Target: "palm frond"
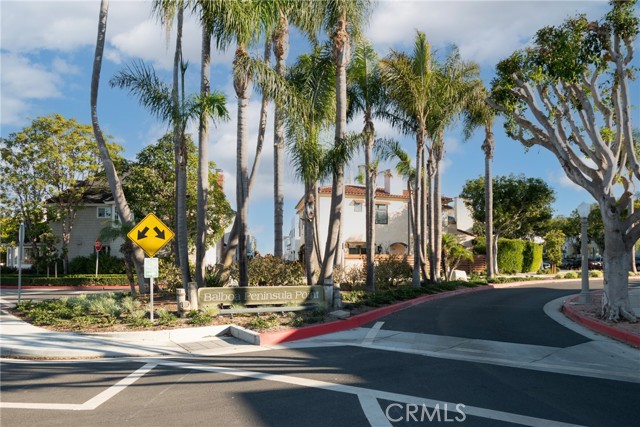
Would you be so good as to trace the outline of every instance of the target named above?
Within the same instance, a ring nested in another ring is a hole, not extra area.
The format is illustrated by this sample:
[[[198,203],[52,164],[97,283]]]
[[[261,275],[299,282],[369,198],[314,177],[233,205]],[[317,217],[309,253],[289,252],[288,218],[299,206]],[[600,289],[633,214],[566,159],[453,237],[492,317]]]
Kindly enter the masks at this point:
[[[162,121],[170,120],[174,123],[177,119],[172,108],[171,90],[168,85],[160,80],[152,66],[148,66],[142,61],[135,61],[116,74],[109,82],[110,86],[128,90],[129,94],[133,95],[138,99],[139,103]]]

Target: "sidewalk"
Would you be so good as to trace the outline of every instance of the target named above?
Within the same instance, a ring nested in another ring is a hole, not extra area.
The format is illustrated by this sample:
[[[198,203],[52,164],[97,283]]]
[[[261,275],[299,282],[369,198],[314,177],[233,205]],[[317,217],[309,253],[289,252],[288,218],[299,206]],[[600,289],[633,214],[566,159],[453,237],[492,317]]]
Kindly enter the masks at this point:
[[[356,321],[340,321],[278,333],[278,339],[274,339],[273,332],[259,335],[242,329],[232,325],[177,329],[162,331],[87,334],[54,332],[27,323],[2,310],[0,314],[0,357],[6,357],[36,359],[48,359],[122,357],[181,356],[221,354],[235,352],[264,350],[265,348],[253,344],[271,345],[293,340],[353,329],[359,326]],[[405,302],[386,307],[378,313],[380,317],[403,308],[410,302]],[[636,314],[640,313],[640,288],[633,288],[633,304]],[[606,336],[613,336],[617,328],[607,325],[597,332]],[[588,327],[590,323],[578,313],[578,322]],[[636,336],[631,342],[636,338],[640,344],[640,336]],[[445,297],[444,293],[437,296]],[[289,338],[279,338],[284,335]]]

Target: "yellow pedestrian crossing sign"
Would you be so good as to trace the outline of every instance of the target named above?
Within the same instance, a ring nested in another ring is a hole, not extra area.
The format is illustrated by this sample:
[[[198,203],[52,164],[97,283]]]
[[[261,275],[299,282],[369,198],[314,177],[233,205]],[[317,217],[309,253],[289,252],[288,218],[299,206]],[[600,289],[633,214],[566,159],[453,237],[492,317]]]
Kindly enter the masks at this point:
[[[130,240],[142,248],[145,253],[150,257],[152,257],[174,237],[174,233],[157,217],[153,213],[149,213],[146,217],[137,224],[127,235]]]

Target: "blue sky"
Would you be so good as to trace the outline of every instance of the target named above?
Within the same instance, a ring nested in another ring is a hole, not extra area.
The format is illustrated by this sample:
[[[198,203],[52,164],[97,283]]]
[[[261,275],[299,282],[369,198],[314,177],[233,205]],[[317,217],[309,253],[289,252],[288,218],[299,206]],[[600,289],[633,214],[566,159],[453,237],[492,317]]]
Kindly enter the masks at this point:
[[[0,124],[3,137],[26,126],[36,117],[56,113],[90,124],[89,95],[92,62],[96,36],[99,1],[22,1],[0,0]],[[539,28],[560,23],[567,17],[583,12],[595,20],[608,11],[607,1],[398,1],[380,1],[374,9],[366,34],[382,58],[392,49],[407,51],[411,49],[416,30],[424,32],[435,49],[444,50],[453,43],[459,47],[463,58],[479,62],[485,83],[490,83],[497,62],[528,43]],[[166,125],[157,121],[122,90],[109,88],[107,82],[115,73],[133,60],[141,59],[154,66],[169,83],[175,31],[169,35],[150,13],[150,1],[111,1],[98,110],[102,128],[125,148],[125,157],[132,159],[141,148],[154,142],[167,131]],[[493,168],[494,175],[520,174],[544,179],[556,192],[555,215],[567,215],[582,201],[592,201],[587,192],[569,182],[554,156],[541,148],[535,147],[527,151],[518,143],[507,138],[499,125],[495,126],[496,147]],[[232,86],[230,68],[233,51],[231,47],[227,52],[213,51],[212,86],[226,94],[231,120],[218,125],[210,134],[209,156],[225,172],[227,197],[235,206],[235,97]],[[478,132],[471,140],[464,142],[458,128],[453,127],[446,135],[447,147],[442,184],[442,193],[453,198],[459,194],[465,181],[483,174],[482,132]],[[251,197],[249,225],[262,253],[271,252],[273,247],[273,192],[272,165],[273,115],[270,114],[264,151],[256,187]],[[184,33],[184,52],[190,65],[187,74],[187,92],[199,89],[200,33],[194,17],[186,17]],[[285,233],[294,215],[294,206],[302,194],[302,187],[288,167],[285,176]],[[250,102],[250,145],[255,145],[260,101],[259,94],[255,93]],[[398,138],[411,154],[414,150],[413,139],[400,137],[387,123],[377,123],[379,136]],[[293,63],[297,54],[307,49],[306,43],[294,34],[287,63]],[[634,87],[634,122],[640,127],[638,94],[637,83]],[[363,124],[357,117],[348,127],[358,132]],[[354,176],[362,159],[355,159],[352,166]],[[197,136],[195,124],[190,126],[192,133]],[[263,48],[255,47],[255,53],[259,55]]]

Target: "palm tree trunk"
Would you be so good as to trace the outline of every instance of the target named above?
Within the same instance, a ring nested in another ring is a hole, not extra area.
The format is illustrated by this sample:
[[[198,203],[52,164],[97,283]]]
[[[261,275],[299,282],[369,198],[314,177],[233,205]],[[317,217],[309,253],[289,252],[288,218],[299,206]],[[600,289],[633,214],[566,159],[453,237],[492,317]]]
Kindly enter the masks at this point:
[[[207,214],[209,179],[208,141],[209,131],[209,117],[207,111],[200,111],[199,142],[198,182],[197,186],[196,243],[196,267],[195,274],[198,287],[204,286],[205,268],[204,259],[207,248],[207,224],[206,220]],[[201,96],[208,96],[210,92],[211,39],[211,35],[206,25],[202,25],[202,29]]]
[[[422,169],[422,164],[421,157],[423,154],[424,147],[421,140],[418,136],[416,152],[416,168],[414,190],[414,218],[413,222],[414,230],[414,258],[413,262],[412,287],[420,287],[421,277],[420,278],[421,268],[421,250],[422,243],[420,229],[421,208],[420,204],[422,188],[422,181],[421,177]]]
[[[366,191],[365,195],[366,231],[366,282],[365,287],[368,292],[375,292],[376,279],[375,278],[375,259],[374,255],[375,237],[375,195],[376,187],[375,182],[376,172],[372,165],[372,152],[374,141],[375,132],[373,123],[368,119],[364,132],[367,138],[365,150],[365,181]],[[370,118],[370,110],[366,115]]]
[[[107,148],[105,140],[98,121],[97,104],[101,68],[105,42],[107,25],[108,9],[109,4],[108,0],[102,0],[100,9],[97,39],[92,73],[91,88],[91,115],[93,128],[108,182],[118,210],[122,216],[122,222],[127,225],[132,226],[132,215],[125,197],[121,182],[115,169],[114,165]],[[138,246],[134,245],[133,250],[133,257],[138,280],[140,293],[147,293],[146,284],[144,278],[144,270],[143,265],[144,259],[144,255],[142,251]]]
[[[308,182],[305,185],[305,204],[303,217],[304,222],[305,260],[305,268],[308,286],[312,286],[314,284],[318,274],[318,260],[316,252],[315,237],[315,229],[314,224],[316,220],[315,212],[316,210],[315,206],[316,200],[314,195],[315,191],[315,186]]]
[[[434,164],[432,150],[429,150],[429,159],[427,162],[427,168],[428,198],[427,202],[428,216],[427,220],[429,232],[428,241],[429,276],[430,282],[435,282],[436,278],[435,269],[435,261],[434,257],[435,251],[435,232],[434,234],[435,226],[434,212],[435,198],[433,188],[433,179],[434,171],[433,162]]]
[[[440,283],[441,279],[442,243],[442,206],[441,195],[440,174],[441,170],[440,166],[444,155],[444,142],[441,135],[438,135],[438,140],[434,147],[434,169],[435,169],[433,186],[434,190],[434,208],[433,212],[434,216],[434,255],[435,281]]]
[[[487,280],[494,277],[494,265],[493,261],[494,257],[493,238],[493,198],[492,175],[491,165],[492,161],[494,146],[493,134],[489,126],[485,126],[485,140],[482,146],[485,156],[485,225],[486,247]]]
[[[283,183],[284,159],[285,154],[284,149],[284,114],[283,107],[280,102],[276,102],[274,117],[274,256],[282,258],[283,254],[283,228],[284,206]],[[287,56],[288,46],[288,22],[286,16],[280,11],[280,20],[274,36],[273,50],[276,57],[276,71],[280,76],[284,77],[285,73],[285,61]]]
[[[248,194],[250,194],[253,187],[261,159],[261,154],[266,133],[268,100],[267,96],[263,93],[261,105],[260,121],[254,159],[248,185]],[[238,238],[238,217],[236,214],[229,236],[227,245],[222,256],[222,265],[225,270],[233,263],[236,252],[237,254]],[[271,42],[269,38],[265,41],[264,56],[264,61],[268,65],[271,51]]]
[[[238,100],[237,118],[237,175],[236,188],[238,231],[238,254],[239,286],[244,287],[248,287],[248,263],[246,238],[247,234],[248,198],[248,167],[247,150],[248,128],[248,94],[251,83],[250,79],[246,70],[238,68],[234,68],[234,86]],[[248,55],[245,47],[241,45],[237,49],[235,58],[239,58],[244,55]]]
[[[420,225],[421,229],[420,234],[422,237],[420,257],[422,276],[425,280],[429,277],[428,272],[428,253],[429,255],[428,242],[431,240],[428,238],[429,224],[428,208],[427,205],[428,203],[427,194],[429,190],[426,160],[425,150],[423,148],[421,157],[422,171],[421,177],[422,185],[420,194],[421,204],[421,208]]]
[[[346,128],[346,111],[347,105],[346,86],[346,68],[351,56],[350,37],[347,31],[347,21],[346,16],[342,16],[332,37],[332,55],[336,69],[336,109],[335,146],[341,146],[345,144]],[[333,174],[331,206],[326,245],[321,276],[323,283],[328,280],[332,280],[334,265],[342,265],[343,249],[339,239],[341,227],[342,211],[344,195],[344,165],[335,165],[335,169]],[[339,288],[334,286],[334,293],[338,293],[336,300],[339,300]]]
[[[177,121],[174,124],[174,164],[176,181],[174,186],[175,208],[175,222],[174,227],[176,231],[175,241],[174,245],[175,249],[176,265],[180,266],[181,259],[180,252],[180,238],[179,234],[180,226],[177,213],[179,212],[179,204],[178,200],[180,167],[180,138],[181,134],[180,125]],[[178,7],[177,19],[176,44],[173,67],[173,78],[172,99],[174,114],[178,117],[179,107],[179,86],[180,66],[182,59],[182,40],[183,18],[183,7],[181,2]]]

